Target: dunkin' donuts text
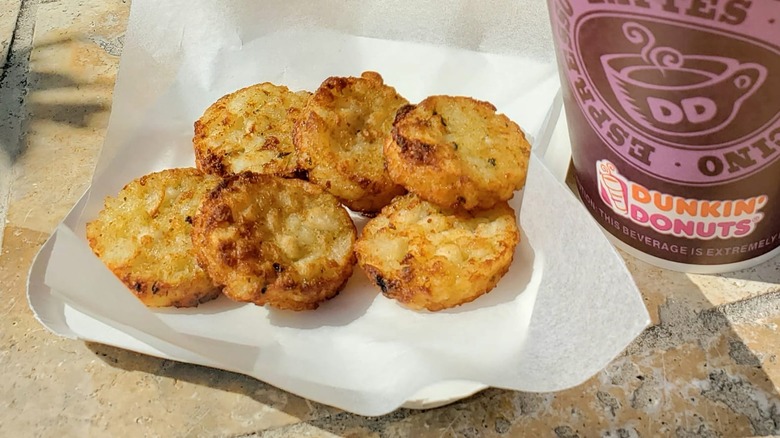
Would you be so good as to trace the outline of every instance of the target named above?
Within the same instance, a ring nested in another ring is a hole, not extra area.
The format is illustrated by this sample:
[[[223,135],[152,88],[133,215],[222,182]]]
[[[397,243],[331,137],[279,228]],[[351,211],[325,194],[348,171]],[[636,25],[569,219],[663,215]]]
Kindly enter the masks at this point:
[[[711,240],[716,238],[725,239],[749,236],[765,216],[760,210],[768,203],[768,196],[760,195],[747,199],[725,200],[709,200],[691,199],[664,193],[649,189],[635,182],[630,181],[618,172],[613,163],[607,160],[597,161],[598,191],[602,201],[615,213],[639,225],[650,228],[659,233],[693,239]]]

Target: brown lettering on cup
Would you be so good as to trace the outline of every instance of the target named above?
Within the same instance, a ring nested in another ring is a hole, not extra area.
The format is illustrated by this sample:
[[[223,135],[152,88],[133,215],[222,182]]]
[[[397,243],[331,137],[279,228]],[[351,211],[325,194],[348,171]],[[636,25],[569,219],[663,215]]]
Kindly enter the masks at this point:
[[[747,0],[548,0],[559,59],[566,107],[573,144],[573,157],[580,191],[594,217],[620,240],[658,258],[690,264],[725,264],[750,259],[780,246],[780,237],[766,245],[752,245],[772,234],[780,236],[780,4]],[[745,245],[746,251],[717,251],[717,249]],[[660,249],[667,245],[679,249],[672,252]],[[742,215],[733,214],[738,206]]]

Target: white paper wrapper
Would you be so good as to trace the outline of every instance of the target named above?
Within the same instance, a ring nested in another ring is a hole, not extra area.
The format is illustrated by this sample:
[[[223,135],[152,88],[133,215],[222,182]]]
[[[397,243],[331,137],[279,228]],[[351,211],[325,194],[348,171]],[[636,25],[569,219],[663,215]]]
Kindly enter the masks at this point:
[[[84,239],[84,224],[96,216],[106,195],[112,195],[132,179],[163,168],[193,166],[192,125],[208,105],[226,93],[254,83],[269,81],[312,91],[329,75],[358,75],[365,70],[375,70],[412,103],[432,94],[468,95],[491,102],[523,127],[532,139],[548,140],[558,81],[549,41],[546,10],[542,1],[315,2],[297,1],[207,1],[163,2],[134,0],[105,146],[91,188],[46,245],[31,269],[29,301],[41,322],[55,332],[160,356],[244,373],[310,399],[366,415],[383,414],[398,407],[423,388],[446,381],[464,381],[525,391],[554,391],[577,385],[594,374],[620,352],[650,322],[641,298],[621,260],[583,208],[537,157],[533,157],[524,194],[513,199],[524,234],[511,269],[493,292],[459,308],[435,313],[412,312],[383,297],[357,268],[345,291],[316,311],[300,313],[278,312],[221,298],[194,309],[148,310],[91,253]]]

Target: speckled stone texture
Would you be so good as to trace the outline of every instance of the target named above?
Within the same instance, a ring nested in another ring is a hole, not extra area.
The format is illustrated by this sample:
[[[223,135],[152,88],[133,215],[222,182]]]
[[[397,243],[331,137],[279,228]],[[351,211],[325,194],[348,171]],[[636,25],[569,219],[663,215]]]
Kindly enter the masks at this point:
[[[10,202],[0,258],[0,417],[0,436],[101,436],[198,437],[257,436],[278,437],[512,437],[519,436],[582,437],[731,437],[780,435],[780,335],[780,259],[753,269],[721,276],[689,275],[662,270],[624,256],[651,313],[653,325],[601,372],[578,387],[556,393],[534,395],[492,388],[449,406],[425,411],[402,409],[382,417],[364,418],[302,399],[251,378],[218,370],[153,358],[107,346],[57,337],[46,331],[32,316],[25,298],[26,275],[33,257],[55,226],[88,185],[105,131],[129,4],[119,0],[55,0],[15,2],[0,1],[0,42],[9,39],[7,9],[20,11],[14,38],[11,50],[0,85],[0,102],[11,107],[0,115],[3,139],[20,139],[4,150],[12,152],[13,178],[0,160],[0,173],[10,181]]]
[[[12,116],[5,116],[19,108],[20,99],[17,95],[19,91],[24,89],[23,85],[18,84],[19,75],[8,77],[6,67],[16,62],[9,55],[22,4],[22,0],[0,0],[0,79],[0,106],[0,114],[5,115],[0,118],[0,247],[2,247],[2,234],[5,224],[8,202],[8,198],[12,176],[11,171],[13,156],[18,144],[18,123],[19,119]]]
[[[0,59],[5,60],[8,54],[22,3],[22,0],[0,0]]]

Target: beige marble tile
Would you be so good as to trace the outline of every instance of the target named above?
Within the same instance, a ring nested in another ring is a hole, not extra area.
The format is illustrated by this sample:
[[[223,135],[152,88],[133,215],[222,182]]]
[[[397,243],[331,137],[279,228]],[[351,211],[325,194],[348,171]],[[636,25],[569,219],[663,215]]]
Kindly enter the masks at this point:
[[[626,264],[642,294],[649,312],[654,323],[658,321],[658,306],[671,297],[679,301],[702,307],[714,307],[749,299],[780,291],[780,256],[761,265],[741,271],[716,275],[687,274],[658,268],[621,252]]]
[[[370,419],[348,414],[342,414],[307,422],[321,430],[341,436],[377,435],[382,436],[458,437],[541,436],[574,437],[639,437],[662,436],[698,437],[767,436],[780,433],[780,391],[777,355],[780,351],[776,330],[780,320],[780,303],[769,295],[714,308],[706,298],[695,298],[695,287],[682,294],[679,300],[673,292],[656,309],[657,323],[637,339],[626,351],[590,380],[572,389],[550,394],[533,394],[491,389],[453,405],[423,412],[403,410],[382,417]]]
[[[0,72],[2,72],[3,66],[2,64],[7,57],[10,47],[14,30],[15,29],[21,6],[23,0],[0,0],[0,61]]]
[[[22,0],[0,0],[0,77],[2,77],[10,48],[21,6]],[[2,248],[2,235],[5,224],[11,180],[11,161],[9,151],[12,145],[4,144],[0,144],[0,248]],[[5,119],[0,121],[0,126],[10,123],[9,116],[3,110],[2,118]],[[9,105],[1,104],[0,109],[10,109]],[[4,140],[0,139],[0,142],[11,140]]]
[[[731,342],[728,346],[729,355],[739,364],[759,367],[776,388],[780,388],[780,336],[778,336],[778,328],[780,328],[780,314],[776,310],[771,314],[764,317],[753,318],[734,325],[734,331],[739,336],[741,343]],[[755,304],[764,308],[768,306],[760,302]]]
[[[121,41],[130,5],[120,0],[89,0],[80,2],[65,2],[43,3],[38,6],[28,82],[27,110],[30,115],[25,123],[24,151],[15,164],[15,178],[12,184],[8,220],[10,224],[49,233],[77,200],[86,188],[91,178],[97,156],[101,148],[110,110],[113,87],[121,49]]]
[[[275,437],[398,437],[601,436],[605,437],[668,436],[744,436],[780,433],[779,365],[780,341],[777,332],[780,321],[780,259],[754,269],[722,276],[696,276],[661,270],[626,256],[627,264],[635,278],[653,318],[653,325],[600,373],[576,388],[552,394],[533,394],[491,389],[450,406],[426,411],[401,410],[378,418],[360,417],[302,399],[248,377],[212,369],[153,358],[107,346],[59,338],[41,327],[28,309],[24,293],[27,270],[38,247],[88,184],[106,125],[128,6],[120,0],[40,2],[31,61],[25,152],[17,163],[8,227],[0,258],[0,325],[0,436],[240,436],[252,434]]]
[[[8,154],[0,150],[0,251],[3,247],[3,241],[2,237],[5,226],[9,200],[11,181],[12,183],[12,166],[10,158]]]
[[[780,256],[755,267],[741,271],[716,275],[696,275],[692,274],[688,276],[691,282],[699,288],[712,304],[719,305],[735,302],[765,294],[780,291]]]
[[[286,438],[290,437],[313,438],[327,438],[350,437],[350,434],[343,434],[337,435],[306,423],[300,423],[292,426],[265,431],[261,434],[263,438]],[[379,434],[363,433],[353,435],[356,437],[361,437],[370,438],[379,437]]]
[[[3,286],[3,298],[0,302],[0,376],[0,436],[90,436],[229,436],[276,428],[335,414],[336,410],[312,403],[245,376],[213,369],[158,359],[111,347],[62,338],[48,332],[34,318],[25,298],[26,274],[33,257],[46,238],[46,233],[8,226],[5,237],[6,245],[0,256],[0,282]]]

